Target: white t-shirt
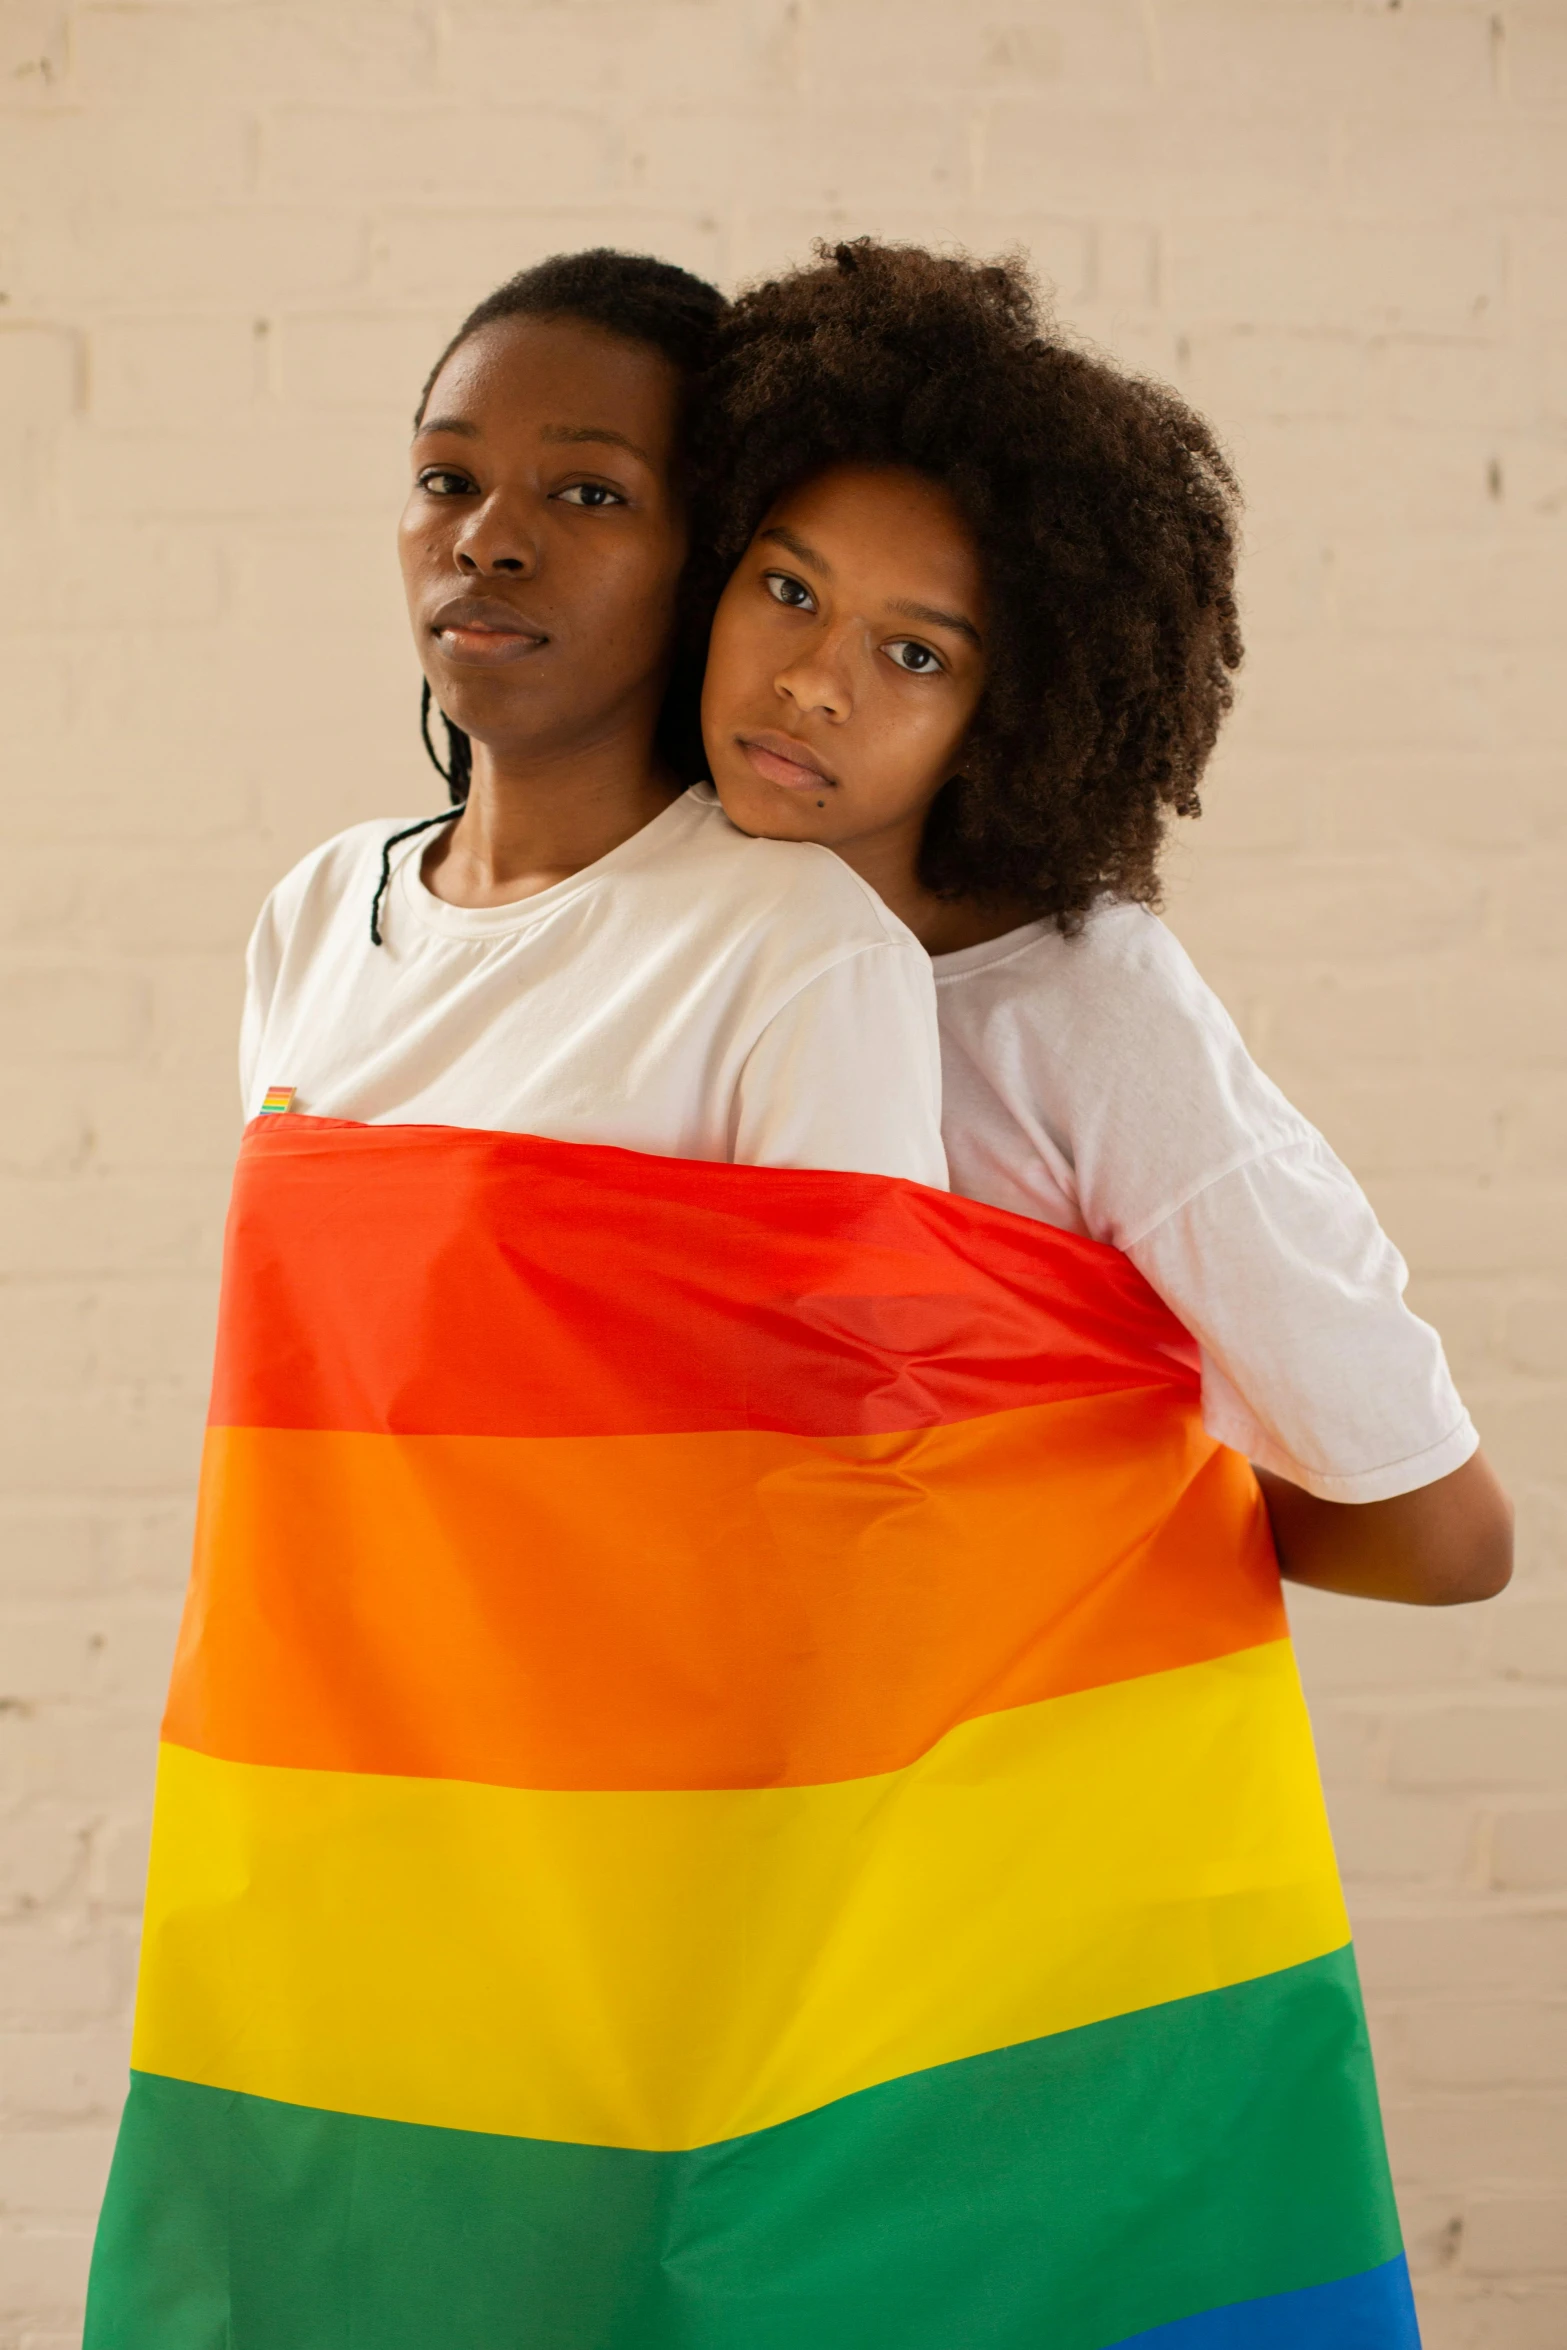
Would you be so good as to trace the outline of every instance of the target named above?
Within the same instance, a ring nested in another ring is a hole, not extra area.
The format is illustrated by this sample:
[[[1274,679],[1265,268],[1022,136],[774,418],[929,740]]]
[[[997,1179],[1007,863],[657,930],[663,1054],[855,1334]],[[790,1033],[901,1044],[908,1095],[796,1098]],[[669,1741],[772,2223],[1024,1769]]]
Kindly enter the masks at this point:
[[[529,898],[487,910],[455,907],[432,895],[419,875],[428,832],[396,849],[376,947],[368,930],[383,846],[397,819],[357,825],[307,856],[270,894],[251,941],[240,1055],[245,1115],[255,1115],[269,1086],[295,1086],[297,1110],[367,1122],[449,1124],[520,1132],[677,1157],[880,1173],[946,1189],[934,992],[928,956],[874,892],[824,847],[752,839],[732,827],[709,789],[688,792],[598,863]]]
[[[1113,1244],[1126,1253],[1200,1343],[1204,1422],[1214,1436],[1320,1497],[1362,1503],[1417,1489],[1459,1468],[1479,1442],[1451,1379],[1438,1336],[1403,1303],[1407,1270],[1349,1171],[1250,1058],[1233,1022],[1165,925],[1139,906],[1105,903],[1070,940],[1043,923],[935,960],[945,1088],[944,1132],[953,1191]]]

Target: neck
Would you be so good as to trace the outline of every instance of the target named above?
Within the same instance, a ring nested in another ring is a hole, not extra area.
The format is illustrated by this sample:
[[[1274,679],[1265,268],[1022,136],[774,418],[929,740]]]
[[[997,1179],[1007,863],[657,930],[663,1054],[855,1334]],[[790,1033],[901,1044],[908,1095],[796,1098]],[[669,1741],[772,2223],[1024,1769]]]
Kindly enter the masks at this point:
[[[982,904],[970,899],[942,898],[925,886],[917,872],[918,839],[900,833],[877,836],[843,845],[836,853],[867,882],[932,955],[954,952],[1006,934],[1031,919],[1026,909],[1013,901]]]
[[[423,879],[446,902],[469,907],[495,906],[537,894],[603,858],[644,827],[676,798],[682,786],[657,762],[646,729],[633,734],[611,734],[597,742],[555,751],[515,752],[474,741],[471,785],[463,816],[435,837],[423,858]]]

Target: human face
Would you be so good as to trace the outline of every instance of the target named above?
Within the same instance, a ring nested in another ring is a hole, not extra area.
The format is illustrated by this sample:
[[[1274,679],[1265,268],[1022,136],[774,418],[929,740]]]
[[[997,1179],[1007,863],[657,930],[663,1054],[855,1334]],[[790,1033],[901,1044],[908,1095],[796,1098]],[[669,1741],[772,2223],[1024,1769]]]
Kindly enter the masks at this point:
[[[926,815],[937,793],[957,769],[984,685],[986,601],[978,549],[957,507],[942,486],[907,468],[835,467],[784,497],[770,511],[722,595],[713,627],[703,698],[703,729],[715,787],[732,822],[748,833],[832,846],[891,898],[915,869]]]
[[[398,535],[402,569],[419,658],[441,711],[499,758],[528,758],[570,751],[639,726],[650,746],[668,665],[677,583],[686,552],[686,522],[674,470],[680,385],[674,366],[655,350],[569,319],[513,318],[484,327],[459,345],[433,383],[412,447],[413,483]]]

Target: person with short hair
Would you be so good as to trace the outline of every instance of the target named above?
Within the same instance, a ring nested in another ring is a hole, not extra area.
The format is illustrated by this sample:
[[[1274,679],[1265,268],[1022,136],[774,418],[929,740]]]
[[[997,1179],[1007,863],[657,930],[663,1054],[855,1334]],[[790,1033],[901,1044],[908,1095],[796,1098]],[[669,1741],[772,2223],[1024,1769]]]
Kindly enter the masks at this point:
[[[696,685],[682,617],[690,534],[686,492],[695,393],[724,304],[716,290],[667,262],[604,250],[556,257],[518,275],[474,309],[435,364],[414,418],[413,477],[399,535],[403,573],[425,687],[425,743],[434,706],[445,724],[450,807],[432,818],[361,822],[307,856],[270,894],[251,943],[240,1063],[248,1117],[275,1091],[296,1111],[364,1122],[461,1124],[682,1157],[899,1175],[944,1188],[934,1001],[927,959],[887,905],[838,858],[741,834],[709,792],[692,792]]]

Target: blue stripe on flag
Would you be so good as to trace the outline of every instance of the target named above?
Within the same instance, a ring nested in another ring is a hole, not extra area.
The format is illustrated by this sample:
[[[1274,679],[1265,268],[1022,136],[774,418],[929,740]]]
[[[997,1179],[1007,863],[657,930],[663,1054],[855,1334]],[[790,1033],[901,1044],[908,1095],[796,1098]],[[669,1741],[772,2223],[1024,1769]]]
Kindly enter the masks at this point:
[[[1124,2339],[1113,2350],[1420,2350],[1420,2334],[1403,2254],[1385,2264],[1340,2281],[1235,2304],[1173,2322]]]

